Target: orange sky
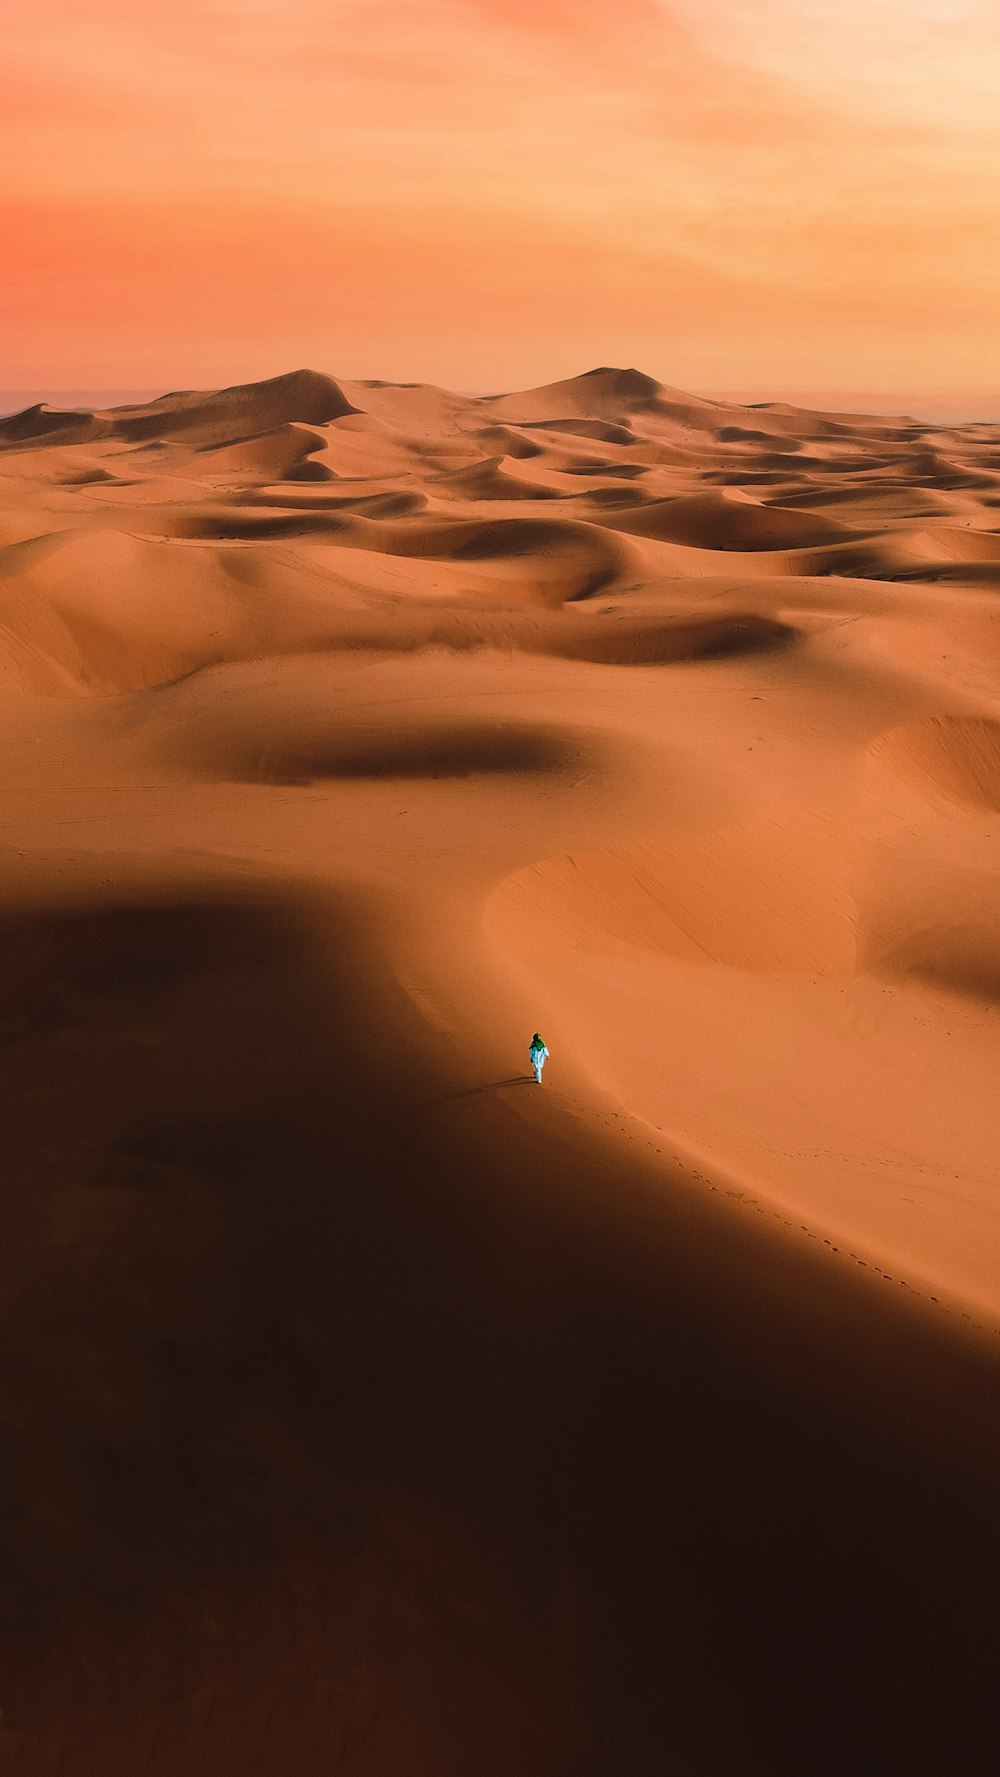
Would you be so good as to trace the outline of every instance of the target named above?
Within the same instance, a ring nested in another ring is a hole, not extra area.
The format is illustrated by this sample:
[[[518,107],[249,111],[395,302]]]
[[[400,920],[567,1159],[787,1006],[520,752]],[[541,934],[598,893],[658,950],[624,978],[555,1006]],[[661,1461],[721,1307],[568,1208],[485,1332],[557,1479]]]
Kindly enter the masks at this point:
[[[522,386],[604,363],[634,363],[668,381],[694,388],[925,391],[956,398],[1000,390],[996,319],[1000,306],[1000,11],[995,0],[6,0],[2,43],[0,388],[169,386],[241,380],[307,363],[344,374],[435,380],[464,390]]]

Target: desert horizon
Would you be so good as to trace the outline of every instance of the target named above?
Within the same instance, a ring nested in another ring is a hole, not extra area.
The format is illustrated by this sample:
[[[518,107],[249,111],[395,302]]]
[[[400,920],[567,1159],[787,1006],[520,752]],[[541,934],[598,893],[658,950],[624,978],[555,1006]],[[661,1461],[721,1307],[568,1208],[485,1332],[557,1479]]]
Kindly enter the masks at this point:
[[[5,1683],[0,1745],[30,1777],[279,1773],[788,1777],[995,1769],[1000,1190],[994,1144],[998,1025],[1000,426],[738,405],[609,367],[489,397],[302,369],[259,382],[86,408],[35,403],[0,420],[0,711],[4,762],[0,1029],[5,1131]],[[536,1031],[549,1049],[540,1086],[527,1058]]]
[[[1000,392],[970,391],[965,392],[868,390],[840,388],[777,387],[769,388],[692,388],[691,393],[701,399],[746,407],[783,403],[829,413],[861,413],[872,416],[910,417],[956,424],[1000,423]],[[172,393],[193,392],[195,379],[174,379],[151,387],[29,387],[0,389],[0,418],[7,418],[38,404],[90,409],[142,404]],[[462,388],[453,392],[469,399],[487,398],[493,390]],[[554,371],[550,381],[561,380]],[[235,386],[255,379],[245,378]]]

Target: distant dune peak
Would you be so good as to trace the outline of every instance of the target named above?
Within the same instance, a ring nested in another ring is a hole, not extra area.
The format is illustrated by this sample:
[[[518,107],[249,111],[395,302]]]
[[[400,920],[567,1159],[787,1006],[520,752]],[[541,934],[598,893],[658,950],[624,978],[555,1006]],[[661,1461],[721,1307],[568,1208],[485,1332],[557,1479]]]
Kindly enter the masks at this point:
[[[36,440],[50,440],[54,434],[86,435],[94,429],[93,415],[85,410],[63,409],[44,403],[37,403],[0,421],[0,442],[11,444],[30,443]]]
[[[652,410],[663,392],[656,380],[633,368],[599,366],[573,377],[524,391],[490,397],[489,404],[494,411],[508,418],[520,417],[526,420],[585,418],[614,421],[642,409]]]
[[[79,410],[43,401],[0,419],[0,446],[31,445],[63,432],[67,442],[102,436],[140,442],[170,438],[206,445],[233,443],[292,424],[324,426],[363,415],[410,437],[444,436],[450,428],[465,431],[477,416],[499,425],[562,428],[602,425],[622,428],[637,422],[642,434],[667,422],[675,440],[686,446],[686,434],[711,431],[718,442],[743,446],[765,443],[770,436],[830,437],[862,425],[867,436],[883,419],[815,412],[779,400],[746,405],[697,395],[664,383],[633,366],[597,365],[573,376],[524,390],[486,395],[461,394],[427,383],[374,379],[339,379],[306,365],[265,379],[213,389],[180,389],[140,402]],[[902,424],[918,439],[924,431],[918,422],[892,420],[892,440],[900,440]],[[629,444],[631,437],[594,434],[601,442]],[[515,447],[517,454],[532,454],[531,442],[523,440]],[[755,428],[746,425],[750,414],[758,420]]]
[[[297,409],[289,418],[314,424],[321,424],[359,411],[348,399],[339,383],[327,374],[308,368],[302,368],[261,382],[223,391],[223,395],[243,394],[263,400],[286,400]]]
[[[226,411],[259,409],[271,417],[279,406],[282,420],[286,422],[298,420],[317,425],[356,411],[336,381],[326,374],[305,367],[258,381],[228,386],[218,390],[186,392],[164,396],[149,406],[160,409],[175,407],[185,409],[215,406]]]
[[[323,425],[358,412],[334,378],[310,369],[300,369],[268,379],[219,389],[175,392],[143,405],[110,409],[102,416],[121,438],[140,440],[167,435],[188,437],[192,442],[219,443],[261,434],[289,424]]]
[[[612,384],[620,393],[652,398],[658,394],[661,386],[656,380],[634,367],[599,366],[585,372],[576,380],[580,381],[600,379]]]

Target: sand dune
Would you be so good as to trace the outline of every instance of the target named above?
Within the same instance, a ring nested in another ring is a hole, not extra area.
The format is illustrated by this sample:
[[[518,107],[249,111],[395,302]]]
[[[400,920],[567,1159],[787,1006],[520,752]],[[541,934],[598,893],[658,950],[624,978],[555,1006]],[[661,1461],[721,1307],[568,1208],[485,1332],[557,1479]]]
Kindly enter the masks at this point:
[[[803,512],[765,506],[745,494],[708,494],[657,502],[638,515],[614,521],[617,529],[704,549],[747,551],[804,548],[840,541],[852,534],[834,521]]]
[[[49,443],[54,437],[65,444],[68,434],[74,441],[102,436],[107,430],[94,415],[72,410],[62,410],[40,403],[0,420],[0,439],[4,444]]]
[[[512,500],[533,502],[560,497],[556,490],[511,473],[504,468],[504,457],[497,456],[433,478],[432,491],[437,499],[467,500],[472,503],[484,501]]]
[[[186,440],[205,443],[232,441],[243,430],[259,434],[292,423],[323,425],[356,411],[334,379],[309,370],[301,370],[260,383],[233,387],[221,392],[185,392],[167,395],[142,407],[113,409],[104,418],[117,437],[138,441],[182,433]]]
[[[312,460],[314,452],[324,447],[325,439],[319,431],[296,424],[287,424],[251,438],[227,445],[204,447],[202,462],[198,467],[204,472],[218,472],[220,476],[245,474],[247,478],[258,483],[268,480],[329,480],[332,472],[324,465]]]
[[[329,1777],[846,1777],[994,1777],[1000,1758],[996,1715],[1000,1314],[995,1106],[1000,1053],[1000,610],[1000,428],[715,402],[606,366],[538,389],[482,396],[307,372],[95,412],[34,407],[0,422],[0,733],[3,749],[0,1041],[4,1127],[1,1755],[29,1777]],[[527,1073],[526,1041],[540,1025],[552,1051],[541,1092]]]
[[[495,396],[483,404],[498,417],[519,423],[532,421],[543,422],[574,420],[609,420],[616,424],[626,415],[650,409],[662,394],[661,384],[637,370],[601,367],[577,377],[518,394]]]

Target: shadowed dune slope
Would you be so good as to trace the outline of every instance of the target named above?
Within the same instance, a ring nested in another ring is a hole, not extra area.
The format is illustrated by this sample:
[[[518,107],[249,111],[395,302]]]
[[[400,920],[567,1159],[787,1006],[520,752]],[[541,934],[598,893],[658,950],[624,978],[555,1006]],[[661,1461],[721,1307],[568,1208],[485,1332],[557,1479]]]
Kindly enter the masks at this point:
[[[331,472],[322,464],[310,460],[314,452],[325,445],[323,434],[311,428],[291,423],[234,443],[204,447],[199,466],[200,472],[242,476],[257,482],[268,480],[331,480]]]
[[[604,519],[619,530],[703,549],[751,551],[805,548],[842,541],[852,534],[833,521],[800,512],[764,506],[750,499],[712,493],[651,504],[638,514]]]
[[[634,412],[650,409],[661,393],[661,387],[655,380],[636,370],[601,367],[580,376],[521,393],[493,397],[483,404],[501,420],[543,423],[564,420],[603,420],[615,422]]]
[[[4,1468],[5,1717],[23,1762],[40,1774],[121,1769],[320,1772],[334,1757],[358,1772],[611,1770],[792,1773],[816,1734],[810,1769],[840,1773],[861,1731],[880,1769],[930,1772],[950,1748],[966,1771],[986,1773],[991,1741],[996,1455],[982,1440],[987,1375],[899,1307],[883,1308],[812,1255],[787,1252],[774,1272],[767,1235],[681,1189],[557,1116],[530,1127],[502,1097],[443,1099],[412,1002],[391,981],[362,905],[249,897],[219,887],[203,895],[7,910],[0,931],[8,1054],[5,1347],[17,1360],[5,1404],[18,1441]],[[49,1139],[39,1160],[32,1125],[41,1110]],[[823,1559],[802,1560],[820,1522]],[[771,1682],[778,1648],[787,1683]]]
[[[15,447],[28,443],[51,444],[53,440],[63,443],[99,437],[106,430],[94,416],[83,411],[58,409],[42,402],[0,420],[0,444]]]
[[[393,725],[390,733],[354,726],[345,732],[344,727],[280,710],[267,717],[258,705],[241,724],[238,712],[170,733],[175,756],[191,773],[230,777],[237,781],[265,783],[305,783],[324,778],[459,780],[484,774],[533,774],[557,769],[574,755],[563,732],[522,725],[448,723],[429,721],[411,726]]]
[[[242,432],[262,432],[295,422],[321,426],[356,411],[333,378],[308,370],[300,370],[259,383],[235,386],[217,393],[187,392],[167,395],[144,407],[113,409],[105,416],[118,437],[139,441],[177,433],[195,442],[223,442]]]

